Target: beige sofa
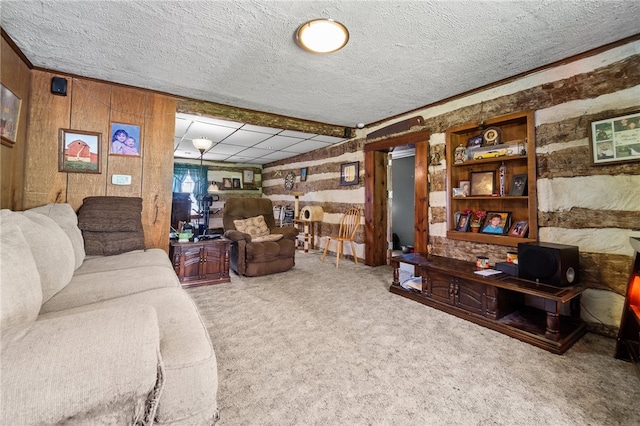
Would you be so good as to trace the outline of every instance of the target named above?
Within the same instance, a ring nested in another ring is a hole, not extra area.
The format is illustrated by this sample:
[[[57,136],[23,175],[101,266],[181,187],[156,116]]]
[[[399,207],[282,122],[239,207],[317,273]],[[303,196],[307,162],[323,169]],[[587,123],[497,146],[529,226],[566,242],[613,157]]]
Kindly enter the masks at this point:
[[[127,424],[194,425],[215,423],[218,414],[216,398],[218,385],[216,359],[208,334],[195,305],[179,283],[166,253],[160,249],[138,250],[111,256],[86,256],[81,232],[77,225],[77,216],[69,204],[51,204],[24,212],[0,211],[0,228],[1,425],[92,424]]]

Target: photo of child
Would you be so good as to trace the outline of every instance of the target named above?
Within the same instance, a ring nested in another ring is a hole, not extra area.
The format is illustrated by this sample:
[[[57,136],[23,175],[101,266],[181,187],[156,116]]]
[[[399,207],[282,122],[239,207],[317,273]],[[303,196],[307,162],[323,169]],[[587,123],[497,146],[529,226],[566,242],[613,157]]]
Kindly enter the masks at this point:
[[[110,155],[140,156],[141,151],[140,142],[140,126],[121,123],[111,123],[111,132],[112,136],[110,150]]]
[[[488,212],[481,231],[482,233],[502,235],[505,234],[505,229],[508,229],[510,213],[502,212]]]

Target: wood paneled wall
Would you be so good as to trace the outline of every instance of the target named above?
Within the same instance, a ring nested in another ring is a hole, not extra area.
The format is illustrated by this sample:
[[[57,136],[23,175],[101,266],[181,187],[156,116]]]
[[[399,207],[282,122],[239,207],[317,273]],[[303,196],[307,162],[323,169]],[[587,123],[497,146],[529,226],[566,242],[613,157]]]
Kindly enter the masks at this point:
[[[3,33],[0,50],[1,60],[0,73],[2,84],[13,92],[22,101],[16,138],[16,142],[11,146],[0,145],[0,208],[20,211],[23,207],[23,188],[25,176],[25,169],[24,165],[26,152],[26,147],[28,120],[30,83],[30,72],[29,65],[22,60],[5,39]]]
[[[141,89],[132,88],[86,79],[61,75],[39,70],[31,70],[31,101],[26,159],[26,181],[24,195],[24,209],[30,208],[53,202],[66,202],[77,210],[86,196],[126,196],[143,198],[143,208],[142,219],[147,247],[168,249],[168,232],[170,225],[173,164],[173,139],[175,122],[176,102],[174,98]],[[61,128],[101,133],[100,161],[102,170],[101,174],[58,172],[59,132]],[[111,122],[125,123],[141,126],[141,156],[109,156]],[[50,93],[50,83],[53,76],[62,76],[68,79],[67,96],[60,96]],[[131,185],[124,186],[111,184],[113,174],[131,175]]]

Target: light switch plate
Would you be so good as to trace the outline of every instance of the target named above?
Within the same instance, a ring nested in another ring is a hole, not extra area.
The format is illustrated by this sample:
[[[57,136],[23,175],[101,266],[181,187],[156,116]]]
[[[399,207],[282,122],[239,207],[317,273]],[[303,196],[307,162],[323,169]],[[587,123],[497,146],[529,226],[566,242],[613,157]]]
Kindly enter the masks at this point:
[[[131,176],[129,175],[125,175],[115,174],[113,175],[112,176],[112,184],[117,185],[130,185],[131,183]]]

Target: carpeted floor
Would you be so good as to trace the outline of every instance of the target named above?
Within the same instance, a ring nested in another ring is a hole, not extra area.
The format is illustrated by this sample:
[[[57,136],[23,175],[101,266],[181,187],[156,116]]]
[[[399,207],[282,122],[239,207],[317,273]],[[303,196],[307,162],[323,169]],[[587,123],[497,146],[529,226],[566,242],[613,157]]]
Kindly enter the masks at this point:
[[[631,364],[612,358],[616,341],[589,333],[563,355],[554,354],[388,292],[393,270],[387,266],[372,268],[343,259],[336,270],[334,257],[321,264],[319,252],[296,254],[296,266],[288,272],[257,278],[238,277],[232,273],[232,283],[189,289],[207,325],[218,358],[220,426],[256,425],[640,425],[640,381]]]

